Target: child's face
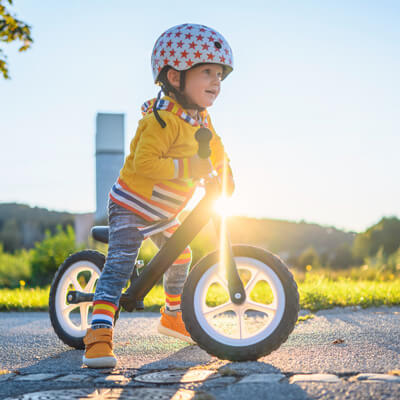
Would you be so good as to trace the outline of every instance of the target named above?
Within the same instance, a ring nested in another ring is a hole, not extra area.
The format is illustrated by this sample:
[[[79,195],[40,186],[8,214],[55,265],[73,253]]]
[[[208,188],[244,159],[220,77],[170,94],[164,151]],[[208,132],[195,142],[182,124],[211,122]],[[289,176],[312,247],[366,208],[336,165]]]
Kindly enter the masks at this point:
[[[201,107],[207,108],[213,104],[219,94],[222,75],[223,73],[223,66],[216,64],[204,64],[186,71],[186,80],[184,93],[189,96],[190,99]]]

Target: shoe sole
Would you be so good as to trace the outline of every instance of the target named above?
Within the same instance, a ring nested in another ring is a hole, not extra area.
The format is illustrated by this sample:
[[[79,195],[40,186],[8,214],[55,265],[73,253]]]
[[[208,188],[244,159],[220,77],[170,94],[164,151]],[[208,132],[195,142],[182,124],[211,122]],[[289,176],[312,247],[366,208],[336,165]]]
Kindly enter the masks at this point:
[[[116,366],[117,362],[116,358],[112,357],[106,357],[90,358],[86,358],[84,355],[82,359],[83,364],[90,368],[113,368]]]
[[[160,323],[159,322],[157,329],[158,333],[168,336],[170,336],[181,340],[194,345],[196,344],[190,337],[173,330],[165,327]]]

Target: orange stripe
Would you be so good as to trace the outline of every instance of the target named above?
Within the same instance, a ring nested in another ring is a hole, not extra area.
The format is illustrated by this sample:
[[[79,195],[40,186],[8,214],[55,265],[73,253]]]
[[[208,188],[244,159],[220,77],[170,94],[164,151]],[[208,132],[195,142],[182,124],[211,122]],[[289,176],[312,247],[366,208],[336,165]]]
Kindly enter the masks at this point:
[[[173,295],[175,294],[169,294],[166,292],[165,291],[165,296],[168,298],[174,298],[181,297],[181,294]]]
[[[189,259],[183,259],[174,261],[173,265],[182,265],[190,262],[191,260],[191,258],[187,258]]]
[[[180,305],[181,303],[181,301],[171,302],[167,300],[166,301],[167,304],[172,306],[176,305]]]
[[[192,189],[193,188],[189,187],[189,190],[185,192],[171,187],[163,183],[156,184],[163,189],[164,189],[173,193],[176,194],[180,195],[186,198],[186,197],[190,192]]]
[[[176,225],[176,226],[171,227],[165,230],[168,232],[172,234],[175,233],[175,232],[180,225]]]
[[[190,248],[186,248],[178,257],[177,259],[182,258],[187,258],[188,255],[191,255],[191,251]]]
[[[102,309],[96,310],[98,309],[94,310],[92,314],[95,315],[101,314],[109,316],[109,317],[114,318],[115,313],[113,313],[110,311]]]

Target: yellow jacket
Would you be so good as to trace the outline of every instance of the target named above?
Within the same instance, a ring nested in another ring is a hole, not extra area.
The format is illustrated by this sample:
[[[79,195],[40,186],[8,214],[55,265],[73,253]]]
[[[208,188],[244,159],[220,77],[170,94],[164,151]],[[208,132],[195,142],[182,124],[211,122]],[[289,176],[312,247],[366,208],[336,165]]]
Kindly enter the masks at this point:
[[[157,108],[159,116],[165,121],[166,127],[162,128],[152,111],[152,103],[147,103],[149,107],[140,121],[135,135],[130,145],[130,154],[126,157],[118,182],[120,191],[127,191],[119,195],[128,195],[116,199],[116,187],[111,192],[111,197],[123,206],[137,212],[136,207],[125,204],[125,197],[131,194],[147,205],[160,206],[157,202],[165,196],[169,196],[169,188],[185,199],[180,202],[179,207],[174,207],[173,201],[167,202],[168,197],[164,204],[172,214],[182,209],[193,193],[195,186],[191,176],[189,159],[198,152],[198,144],[195,138],[195,132],[200,128],[199,124],[185,114],[184,110],[172,98],[165,96],[160,102],[163,106]],[[230,174],[229,161],[220,138],[216,133],[211,123],[208,113],[204,111],[200,114],[204,123],[212,132],[212,138],[210,142],[211,153],[210,160],[219,174],[223,173],[224,168],[228,168]],[[160,219],[151,217],[147,215],[149,220]],[[198,126],[192,126],[194,122]],[[232,186],[230,192],[234,191]]]

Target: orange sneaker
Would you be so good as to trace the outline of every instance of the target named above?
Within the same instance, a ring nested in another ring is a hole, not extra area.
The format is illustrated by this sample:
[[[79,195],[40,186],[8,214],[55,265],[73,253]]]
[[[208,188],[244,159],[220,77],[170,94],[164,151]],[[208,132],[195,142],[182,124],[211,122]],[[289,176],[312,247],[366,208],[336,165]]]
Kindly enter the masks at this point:
[[[89,328],[84,339],[85,347],[85,353],[83,357],[83,364],[90,368],[113,368],[116,366],[117,360],[113,352],[113,343],[112,345],[113,330],[108,328],[93,329]]]
[[[184,323],[182,319],[182,311],[173,312],[177,315],[168,314],[163,306],[160,311],[161,312],[161,316],[158,327],[158,332],[164,335],[171,336],[187,342],[191,344],[196,344],[191,338],[185,327]]]

